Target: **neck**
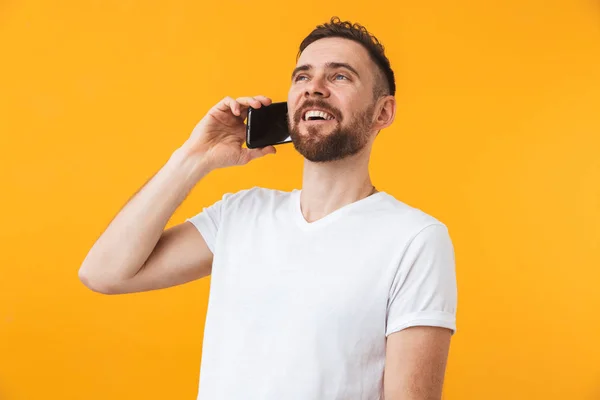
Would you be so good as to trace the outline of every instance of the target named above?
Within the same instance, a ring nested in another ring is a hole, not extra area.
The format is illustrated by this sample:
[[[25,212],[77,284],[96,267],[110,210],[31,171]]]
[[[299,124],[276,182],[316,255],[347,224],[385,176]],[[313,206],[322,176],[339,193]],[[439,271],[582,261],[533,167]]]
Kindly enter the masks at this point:
[[[303,215],[308,222],[312,222],[322,218],[334,211],[344,206],[362,199],[376,192],[369,175],[369,150],[338,161],[323,163],[313,163],[305,159],[303,177],[303,182],[300,202]]]

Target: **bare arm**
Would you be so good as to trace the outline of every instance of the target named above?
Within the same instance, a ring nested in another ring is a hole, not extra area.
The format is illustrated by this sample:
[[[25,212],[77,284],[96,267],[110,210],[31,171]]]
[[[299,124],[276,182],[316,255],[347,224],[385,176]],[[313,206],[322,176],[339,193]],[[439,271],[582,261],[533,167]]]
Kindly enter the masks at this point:
[[[387,340],[386,359],[384,378],[384,400],[441,400],[443,383],[449,350],[451,335],[451,331],[447,328],[424,326],[415,326],[390,334]]]
[[[182,149],[178,149],[152,179],[136,193],[116,216],[88,253],[79,271],[80,280],[92,290],[108,294],[157,289],[183,283],[209,274],[213,256],[198,231],[187,222],[164,231],[166,225],[173,214],[192,189],[210,170],[201,157],[191,156]]]
[[[145,291],[177,285],[209,275],[212,265],[212,254],[201,235],[191,223],[186,222],[165,230],[166,225],[173,214],[195,185],[207,174],[214,169],[246,164],[252,160],[275,152],[274,147],[270,146],[260,149],[247,149],[242,147],[245,136],[244,120],[249,106],[258,107],[270,104],[271,100],[263,96],[232,99],[227,97],[214,106],[198,124],[185,144],[174,152],[167,162],[129,201],[110,223],[105,231],[98,239],[88,253],[79,270],[79,278],[88,288],[101,293],[112,294]]]

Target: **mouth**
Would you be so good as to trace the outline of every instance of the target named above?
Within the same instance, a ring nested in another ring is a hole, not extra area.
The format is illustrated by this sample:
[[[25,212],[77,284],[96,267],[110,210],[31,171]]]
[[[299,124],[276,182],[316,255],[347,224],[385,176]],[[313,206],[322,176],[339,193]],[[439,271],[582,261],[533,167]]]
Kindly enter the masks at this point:
[[[306,111],[305,111],[303,115],[302,116],[302,121],[310,122],[317,121],[328,121],[335,120],[335,117],[331,114],[327,112],[321,110],[315,109],[310,109]]]

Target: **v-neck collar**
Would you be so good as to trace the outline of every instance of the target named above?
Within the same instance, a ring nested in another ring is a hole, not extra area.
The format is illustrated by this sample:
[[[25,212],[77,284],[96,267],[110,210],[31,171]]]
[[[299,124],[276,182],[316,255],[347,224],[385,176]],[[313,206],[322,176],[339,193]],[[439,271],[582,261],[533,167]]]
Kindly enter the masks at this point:
[[[299,227],[304,230],[314,230],[328,225],[342,217],[354,209],[365,204],[375,201],[380,197],[384,196],[385,192],[380,191],[354,202],[345,205],[337,209],[323,217],[313,222],[308,222],[305,218],[302,213],[300,200],[301,200],[301,189],[293,189],[291,196],[291,209],[294,220]]]

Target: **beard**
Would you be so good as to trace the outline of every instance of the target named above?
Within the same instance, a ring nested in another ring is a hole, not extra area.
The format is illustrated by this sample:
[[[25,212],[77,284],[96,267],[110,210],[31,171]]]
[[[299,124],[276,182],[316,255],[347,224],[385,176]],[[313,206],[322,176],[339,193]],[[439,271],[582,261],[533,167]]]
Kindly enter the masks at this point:
[[[295,148],[303,157],[312,162],[326,162],[338,160],[357,154],[366,146],[369,140],[369,132],[372,125],[372,119],[375,104],[371,104],[363,111],[355,115],[345,125],[339,110],[330,107],[326,102],[320,100],[316,101],[309,100],[293,115],[293,121],[288,121],[290,134]],[[336,118],[326,124],[335,124],[334,128],[319,126],[313,126],[303,127],[307,131],[301,134],[299,125],[302,121],[302,113],[307,109],[313,107],[322,109]]]

